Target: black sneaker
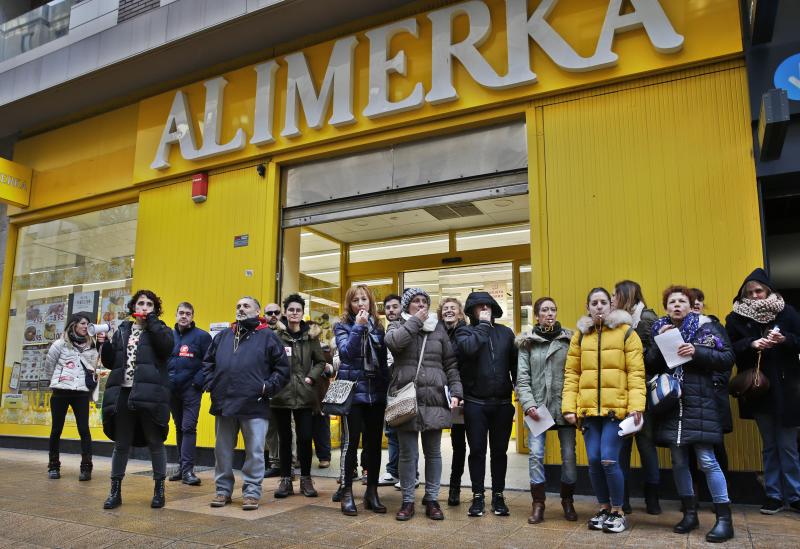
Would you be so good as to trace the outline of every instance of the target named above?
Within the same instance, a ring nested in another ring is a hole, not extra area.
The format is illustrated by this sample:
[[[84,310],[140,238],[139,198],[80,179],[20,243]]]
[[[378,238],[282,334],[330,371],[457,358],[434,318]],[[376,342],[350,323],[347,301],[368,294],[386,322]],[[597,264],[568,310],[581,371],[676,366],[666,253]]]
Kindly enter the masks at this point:
[[[607,533],[620,533],[626,530],[627,526],[626,517],[617,512],[610,512],[602,524],[602,530]]]
[[[485,508],[484,495],[483,493],[474,493],[473,496],[472,503],[468,511],[468,516],[473,517],[479,517],[484,515]]]
[[[603,525],[606,519],[610,515],[610,511],[607,509],[600,509],[594,516],[589,519],[588,524],[588,528],[591,530],[603,530]]]
[[[761,514],[772,515],[779,513],[783,508],[783,501],[772,498],[767,498],[764,504],[761,506],[760,510]]]
[[[792,511],[800,513],[800,499],[789,504],[788,508]]]
[[[494,515],[499,516],[507,516],[511,513],[505,502],[503,492],[497,492],[493,494],[492,499],[491,508]]]
[[[266,469],[265,473],[264,478],[275,478],[280,476],[280,470],[278,467],[270,466],[270,467]]]

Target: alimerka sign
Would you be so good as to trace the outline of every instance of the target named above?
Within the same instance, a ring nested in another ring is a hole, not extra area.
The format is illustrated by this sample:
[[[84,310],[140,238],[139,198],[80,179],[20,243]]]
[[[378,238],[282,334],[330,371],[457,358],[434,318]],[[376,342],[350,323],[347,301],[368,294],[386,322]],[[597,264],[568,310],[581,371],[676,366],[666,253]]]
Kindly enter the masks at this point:
[[[32,175],[32,169],[15,162],[0,157],[0,202],[10,204],[21,207],[28,207],[30,200],[30,194]]]
[[[140,106],[140,137],[137,147],[137,169],[148,154],[148,169],[166,171],[179,160],[194,162],[247,150],[246,156],[441,114],[526,98],[557,90],[732,54],[741,50],[737,0],[485,0],[469,0],[270,60],[199,84],[145,101]],[[225,96],[236,86],[235,98],[229,101]],[[152,108],[161,108],[160,124]],[[202,138],[196,129],[202,120]],[[172,151],[179,149],[180,160]]]

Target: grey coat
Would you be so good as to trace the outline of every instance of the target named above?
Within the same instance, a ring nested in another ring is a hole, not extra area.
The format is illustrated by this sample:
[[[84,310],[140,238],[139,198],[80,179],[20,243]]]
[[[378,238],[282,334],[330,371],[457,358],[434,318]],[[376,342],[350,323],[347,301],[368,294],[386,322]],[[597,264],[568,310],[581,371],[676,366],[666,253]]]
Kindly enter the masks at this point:
[[[567,329],[563,329],[551,342],[534,333],[520,335],[514,342],[519,350],[517,372],[517,397],[524,412],[534,406],[538,407],[545,405],[558,426],[569,425],[562,415],[562,393],[564,382],[564,369],[573,332]]]
[[[463,392],[460,379],[456,355],[443,324],[439,322],[433,332],[427,332],[427,339],[416,385],[418,413],[416,419],[395,427],[399,430],[410,431],[421,431],[439,430],[451,427],[451,412],[444,387],[448,386],[452,396],[463,398]],[[384,341],[394,357],[391,380],[389,386],[389,394],[396,392],[414,379],[425,333],[422,329],[423,323],[413,316],[406,320],[393,321],[389,326]]]

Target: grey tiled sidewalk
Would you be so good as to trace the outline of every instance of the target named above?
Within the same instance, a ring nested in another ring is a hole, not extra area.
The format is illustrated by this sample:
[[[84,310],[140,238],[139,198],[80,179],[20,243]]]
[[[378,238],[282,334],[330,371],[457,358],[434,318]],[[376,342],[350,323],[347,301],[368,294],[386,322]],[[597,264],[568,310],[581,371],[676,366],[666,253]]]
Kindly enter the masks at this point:
[[[389,515],[377,515],[363,510],[360,499],[364,487],[356,486],[360,514],[356,517],[344,517],[329,499],[336,486],[334,479],[316,478],[320,498],[308,498],[298,495],[282,500],[273,499],[274,479],[267,480],[260,510],[253,512],[242,511],[240,493],[226,509],[212,509],[207,505],[214,492],[211,471],[199,473],[204,485],[192,488],[178,483],[167,483],[167,508],[158,511],[149,508],[153,482],[145,476],[128,474],[123,484],[123,505],[114,511],[104,511],[101,504],[107,494],[110,463],[107,458],[96,458],[94,480],[78,483],[79,456],[63,455],[62,479],[54,481],[46,479],[46,452],[0,450],[0,548],[51,547],[67,548],[88,547],[283,547],[317,547],[434,548],[499,547],[509,548],[588,547],[705,547],[704,535],[714,522],[710,510],[701,511],[701,530],[683,536],[671,533],[671,526],[680,519],[677,501],[664,502],[665,513],[656,517],[643,514],[640,501],[635,500],[629,531],[615,535],[588,531],[584,522],[596,508],[590,497],[578,498],[579,523],[567,523],[561,518],[558,498],[549,497],[545,523],[530,527],[526,521],[530,506],[530,495],[520,491],[507,492],[511,517],[467,518],[467,505],[445,509],[446,521],[430,522],[421,511],[408,523],[396,522],[393,515],[400,505],[400,493],[391,487],[381,488],[382,499],[389,508]],[[736,537],[722,547],[800,548],[800,514],[783,512],[775,516],[760,515],[756,506],[736,506],[734,517]],[[129,473],[150,469],[147,462],[131,461]]]

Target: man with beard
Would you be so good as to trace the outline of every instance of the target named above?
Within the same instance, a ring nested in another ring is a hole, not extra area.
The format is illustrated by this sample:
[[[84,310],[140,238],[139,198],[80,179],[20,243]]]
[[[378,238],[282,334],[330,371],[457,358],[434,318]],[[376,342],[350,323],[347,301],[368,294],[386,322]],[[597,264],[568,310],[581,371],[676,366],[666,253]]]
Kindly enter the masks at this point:
[[[281,341],[272,330],[258,329],[260,305],[256,299],[246,296],[236,303],[236,323],[216,336],[204,359],[205,387],[211,394],[211,414],[215,416],[215,474],[216,494],[210,503],[211,507],[223,507],[230,503],[234,484],[233,463],[234,451],[240,430],[243,436],[245,448],[245,460],[242,468],[243,488],[243,510],[255,510],[259,507],[265,470],[264,447],[270,416],[269,400],[289,382],[289,363]]]

